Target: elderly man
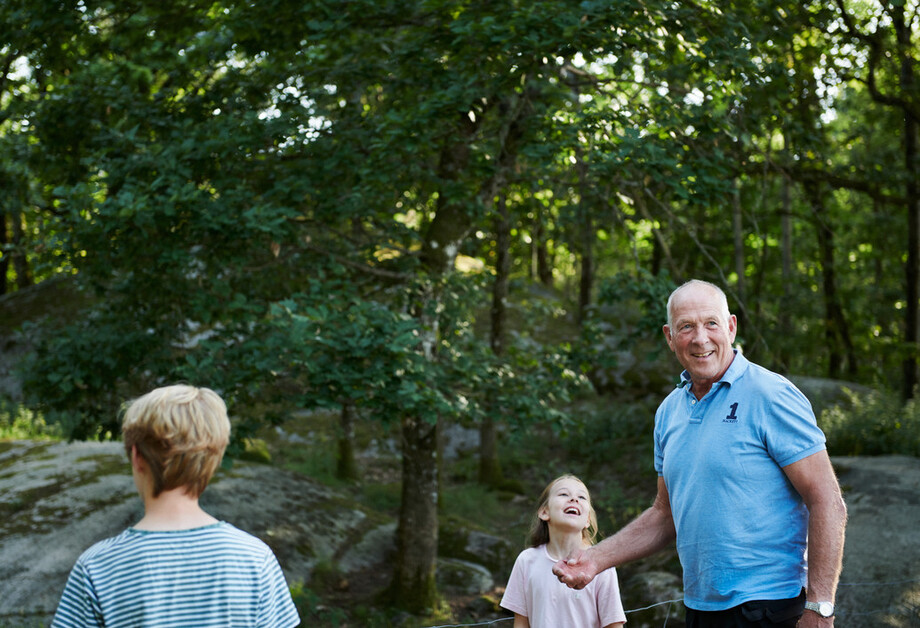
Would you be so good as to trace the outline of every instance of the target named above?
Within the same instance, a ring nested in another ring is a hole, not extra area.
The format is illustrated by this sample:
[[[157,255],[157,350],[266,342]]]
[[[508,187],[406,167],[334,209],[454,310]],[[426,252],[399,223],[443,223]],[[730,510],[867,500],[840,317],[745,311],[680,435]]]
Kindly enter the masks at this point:
[[[660,404],[655,421],[655,466],[659,475],[654,504],[610,539],[555,563],[554,574],[570,587],[582,588],[604,569],[653,554],[675,540],[684,575],[687,628],[741,628],[769,626],[819,628],[833,627],[835,591],[841,568],[846,514],[844,502],[810,403],[787,379],[750,362],[732,346],[737,332],[737,318],[730,314],[724,292],[713,284],[693,279],[675,290],[668,299],[668,320],[663,330],[666,341],[684,369],[679,386]]]

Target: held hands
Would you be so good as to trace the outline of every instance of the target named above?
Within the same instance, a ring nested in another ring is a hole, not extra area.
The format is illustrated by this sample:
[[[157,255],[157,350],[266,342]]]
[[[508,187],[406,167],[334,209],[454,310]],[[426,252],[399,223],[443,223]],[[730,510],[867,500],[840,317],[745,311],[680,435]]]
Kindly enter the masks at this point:
[[[562,583],[574,589],[583,589],[600,571],[593,559],[590,550],[576,550],[565,559],[558,561],[553,568],[553,572]]]

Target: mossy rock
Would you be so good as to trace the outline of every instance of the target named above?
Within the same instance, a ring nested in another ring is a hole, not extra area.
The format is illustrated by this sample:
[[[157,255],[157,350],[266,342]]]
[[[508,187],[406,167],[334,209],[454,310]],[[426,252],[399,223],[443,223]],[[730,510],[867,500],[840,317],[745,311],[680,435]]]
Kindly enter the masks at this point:
[[[442,521],[439,530],[438,553],[440,558],[458,559],[482,565],[488,569],[493,575],[504,577],[509,573],[518,552],[508,541],[482,531],[466,527],[453,520]]]

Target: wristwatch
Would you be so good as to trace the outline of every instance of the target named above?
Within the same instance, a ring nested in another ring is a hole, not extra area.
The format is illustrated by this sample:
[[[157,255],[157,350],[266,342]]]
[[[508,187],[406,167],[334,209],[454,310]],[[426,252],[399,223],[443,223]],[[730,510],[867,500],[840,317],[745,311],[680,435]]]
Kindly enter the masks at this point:
[[[834,605],[830,602],[825,601],[819,602],[815,602],[805,601],[805,609],[813,611],[826,618],[834,615]]]

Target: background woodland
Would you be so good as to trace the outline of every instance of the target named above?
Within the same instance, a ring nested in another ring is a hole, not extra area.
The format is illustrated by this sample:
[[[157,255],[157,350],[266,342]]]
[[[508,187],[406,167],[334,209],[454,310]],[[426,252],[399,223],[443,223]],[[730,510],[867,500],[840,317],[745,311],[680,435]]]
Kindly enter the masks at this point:
[[[418,0],[100,1],[0,0],[0,296],[56,283],[81,314],[15,327],[29,350],[22,367],[22,392],[4,403],[21,404],[76,439],[116,437],[120,404],[156,385],[185,380],[218,389],[234,410],[237,455],[258,432],[304,409],[334,412],[338,477],[358,478],[353,435],[362,424],[379,425],[399,435],[401,491],[391,602],[419,613],[438,604],[434,572],[438,542],[439,432],[457,424],[480,431],[476,478],[487,487],[508,487],[501,463],[502,441],[532,429],[558,434],[580,429],[577,400],[600,395],[621,409],[660,399],[679,371],[660,340],[665,301],[671,288],[694,276],[723,285],[739,321],[739,342],[750,359],[784,373],[842,379],[886,392],[855,405],[871,422],[829,434],[841,453],[918,452],[915,429],[920,290],[920,4],[915,0],[608,2]],[[645,434],[652,416],[642,411],[625,430]],[[831,413],[826,429],[845,422]]]

